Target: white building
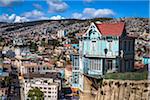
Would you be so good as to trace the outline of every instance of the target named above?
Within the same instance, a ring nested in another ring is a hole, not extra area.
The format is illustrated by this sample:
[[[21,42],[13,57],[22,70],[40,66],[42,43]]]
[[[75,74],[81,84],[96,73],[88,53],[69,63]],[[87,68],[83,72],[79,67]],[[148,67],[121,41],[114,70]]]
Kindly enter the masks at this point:
[[[24,90],[23,88],[24,92],[23,90],[24,100],[27,100],[28,98],[28,91],[33,88],[39,88],[44,94],[44,100],[58,100],[58,96],[59,92],[58,93],[59,89],[59,83],[58,83],[51,78],[32,78],[34,79],[30,79],[30,81],[27,79],[25,79],[23,83],[23,86]]]
[[[44,71],[44,73],[50,70],[52,70],[54,65],[53,64],[53,63],[45,61],[32,62],[29,58],[21,57],[19,58],[18,56],[12,63],[12,65],[16,67],[17,69],[18,67],[18,72],[21,74],[19,74],[21,77],[19,78],[23,77],[22,76],[22,75],[30,73],[30,74],[33,73],[43,73]],[[29,55],[28,57],[30,57]],[[35,59],[37,59],[36,57]]]
[[[54,67],[52,66],[54,65],[45,63],[41,65],[36,63],[33,63],[29,62],[31,63],[28,62],[27,63],[23,63],[21,67],[20,65],[20,72],[23,76],[23,74],[34,73],[40,73],[47,72],[47,71],[52,69]]]
[[[66,31],[64,30],[58,30],[57,34],[58,38],[60,38],[65,37],[66,33]]]
[[[0,99],[3,100],[7,100],[8,92],[8,87],[0,87]]]
[[[27,43],[27,42],[24,38],[18,37],[16,38],[14,38],[13,41],[13,45],[18,45],[19,46],[28,44]]]

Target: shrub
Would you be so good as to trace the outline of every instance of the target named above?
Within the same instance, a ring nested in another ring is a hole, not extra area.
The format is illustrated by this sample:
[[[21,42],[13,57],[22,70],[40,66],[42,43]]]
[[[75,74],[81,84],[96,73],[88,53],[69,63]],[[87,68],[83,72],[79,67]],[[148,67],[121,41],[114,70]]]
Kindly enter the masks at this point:
[[[132,72],[118,73],[109,73],[104,76],[105,79],[114,79],[127,80],[146,80],[148,77],[148,72],[144,71],[146,72]]]

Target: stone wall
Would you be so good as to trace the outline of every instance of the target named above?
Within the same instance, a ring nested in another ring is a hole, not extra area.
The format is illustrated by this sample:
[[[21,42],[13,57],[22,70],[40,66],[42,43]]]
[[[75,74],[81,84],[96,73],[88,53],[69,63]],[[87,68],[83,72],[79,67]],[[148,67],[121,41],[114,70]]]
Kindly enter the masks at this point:
[[[150,100],[150,81],[146,80],[148,81],[131,81],[125,80],[127,81],[121,80],[103,80],[103,83],[102,81],[101,87],[98,88],[98,90],[92,90],[92,88],[91,84],[87,85],[86,84],[86,88],[88,85],[90,88],[88,93],[86,89],[86,93],[82,92],[81,91],[80,100],[86,100],[84,99],[89,100]]]

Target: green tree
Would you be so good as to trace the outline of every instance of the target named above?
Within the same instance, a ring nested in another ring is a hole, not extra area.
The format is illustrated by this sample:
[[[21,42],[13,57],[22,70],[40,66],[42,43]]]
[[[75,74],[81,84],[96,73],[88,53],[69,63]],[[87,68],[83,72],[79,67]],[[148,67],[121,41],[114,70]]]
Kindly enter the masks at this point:
[[[30,89],[28,93],[28,97],[32,100],[44,100],[44,93],[38,88],[34,88]]]
[[[41,42],[41,46],[44,46],[44,48],[46,44],[45,41],[42,40]]]
[[[11,77],[5,77],[4,79],[6,87],[7,86],[11,83],[12,78],[11,80]]]
[[[0,38],[0,42],[4,42],[4,39],[1,35]]]
[[[38,48],[36,43],[35,42],[31,42],[30,47],[31,51],[37,51],[37,47]]]
[[[45,48],[46,44],[46,39],[44,37],[41,41],[41,46],[44,46]]]

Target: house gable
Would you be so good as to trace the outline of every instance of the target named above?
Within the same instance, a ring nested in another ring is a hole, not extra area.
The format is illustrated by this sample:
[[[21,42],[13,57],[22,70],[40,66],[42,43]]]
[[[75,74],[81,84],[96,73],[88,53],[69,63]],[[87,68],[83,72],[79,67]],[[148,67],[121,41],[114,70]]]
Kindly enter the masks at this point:
[[[83,37],[89,37],[91,39],[95,39],[102,36],[100,32],[97,28],[95,24],[93,23],[91,23],[90,27],[88,29],[85,33],[84,35],[83,33]]]

